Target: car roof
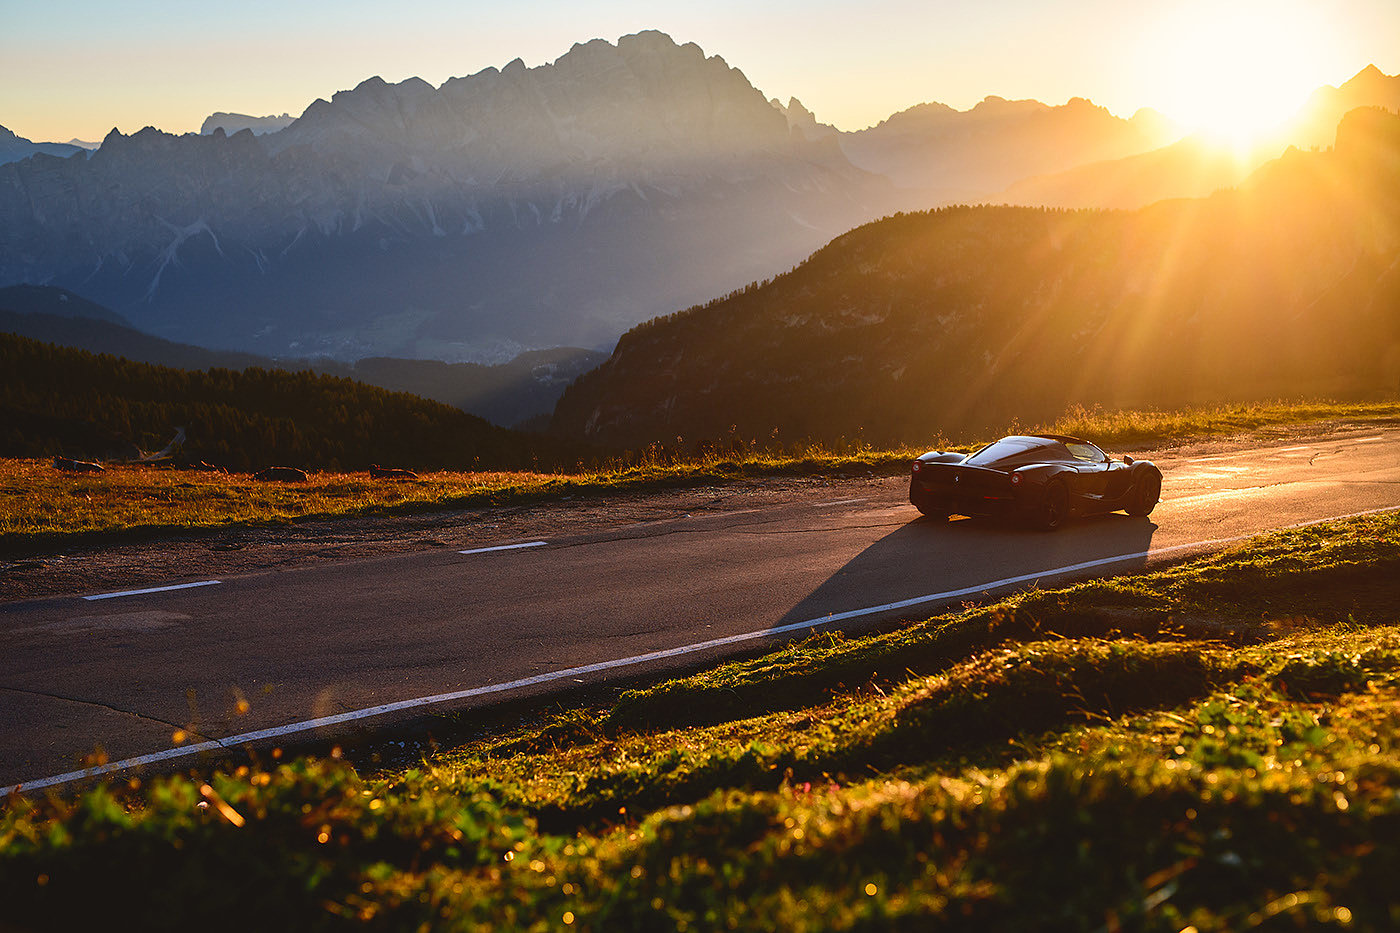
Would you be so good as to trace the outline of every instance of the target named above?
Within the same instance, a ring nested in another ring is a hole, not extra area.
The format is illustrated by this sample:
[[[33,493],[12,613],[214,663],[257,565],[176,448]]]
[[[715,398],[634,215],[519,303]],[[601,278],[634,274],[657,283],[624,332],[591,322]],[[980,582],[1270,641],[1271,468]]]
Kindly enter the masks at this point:
[[[1049,462],[1070,462],[1080,459],[1073,454],[1066,445],[1088,443],[1072,436],[1052,434],[1007,435],[968,456],[967,462],[982,461],[973,465],[991,466],[1024,457],[1028,454],[1032,457],[1040,457]]]
[[[1053,434],[1041,434],[1027,435],[1028,437],[1048,439],[1062,443],[1079,443],[1084,444],[1093,443],[1081,438],[1067,435]]]
[[[1040,434],[1031,434],[1027,435],[1010,435],[1000,438],[988,447],[997,444],[1012,444],[1028,448],[1045,447],[1050,447],[1067,443],[1086,443],[1076,438],[1062,435]]]

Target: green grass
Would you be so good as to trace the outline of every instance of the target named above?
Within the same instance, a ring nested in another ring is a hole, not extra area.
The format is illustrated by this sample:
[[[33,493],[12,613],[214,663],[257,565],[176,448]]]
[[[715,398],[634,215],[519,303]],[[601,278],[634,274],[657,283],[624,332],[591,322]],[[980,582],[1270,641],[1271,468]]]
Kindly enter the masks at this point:
[[[973,438],[960,445],[941,437],[928,439],[926,446],[879,450],[857,445],[832,448],[801,444],[774,450],[734,443],[724,450],[695,451],[658,445],[567,473],[497,472],[472,473],[430,472],[411,480],[374,480],[366,473],[318,473],[306,484],[259,482],[246,475],[117,466],[102,474],[63,474],[43,460],[0,460],[0,553],[19,554],[80,543],[154,537],[178,532],[258,526],[302,520],[400,514],[497,504],[534,502],[733,482],[758,477],[850,474],[900,475],[911,459],[930,447],[970,449]],[[1400,417],[1400,402],[1349,403],[1304,401],[1213,406],[1174,412],[1071,410],[1061,420],[1035,429],[1090,437],[1109,447],[1134,449],[1325,420],[1375,421]],[[1013,423],[1007,431],[1024,430]]]
[[[815,636],[776,652],[632,690],[610,703],[555,708],[486,732],[407,771],[357,771],[342,760],[271,762],[226,773],[134,779],[68,797],[12,798],[0,818],[0,897],[7,925],[45,927],[239,928],[526,929],[1045,929],[1090,930],[1394,929],[1400,922],[1400,846],[1400,516],[1394,513],[1278,533],[1160,571],[1026,593],[864,637]]]

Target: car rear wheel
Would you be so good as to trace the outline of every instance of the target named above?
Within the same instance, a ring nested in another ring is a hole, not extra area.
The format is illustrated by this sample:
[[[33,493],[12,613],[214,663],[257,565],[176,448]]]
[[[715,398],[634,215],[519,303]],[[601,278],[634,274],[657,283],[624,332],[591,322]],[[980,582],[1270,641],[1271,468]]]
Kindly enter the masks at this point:
[[[1061,527],[1068,517],[1069,511],[1069,494],[1068,489],[1063,482],[1053,481],[1046,488],[1040,511],[1037,517],[1037,524],[1043,531],[1054,531]]]
[[[1130,516],[1142,517],[1150,514],[1160,499],[1161,485],[1160,477],[1154,474],[1143,478],[1139,483],[1132,502],[1125,510]]]

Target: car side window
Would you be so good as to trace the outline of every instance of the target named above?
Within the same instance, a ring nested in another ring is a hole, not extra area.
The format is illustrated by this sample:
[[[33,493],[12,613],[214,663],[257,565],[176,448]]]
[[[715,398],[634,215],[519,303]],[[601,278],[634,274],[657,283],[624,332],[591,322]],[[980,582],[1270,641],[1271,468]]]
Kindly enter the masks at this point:
[[[1106,455],[1096,447],[1090,444],[1078,443],[1066,443],[1066,447],[1075,458],[1090,463],[1102,463],[1106,461]]]

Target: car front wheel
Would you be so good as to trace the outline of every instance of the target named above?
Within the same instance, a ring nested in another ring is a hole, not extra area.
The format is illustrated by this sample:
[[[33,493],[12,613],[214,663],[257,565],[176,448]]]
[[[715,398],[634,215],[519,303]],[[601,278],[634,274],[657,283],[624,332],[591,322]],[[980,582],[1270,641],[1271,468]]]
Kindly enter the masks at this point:
[[[1141,480],[1136,491],[1131,504],[1125,510],[1130,516],[1143,517],[1150,514],[1160,499],[1161,483],[1160,477],[1154,474],[1145,477]]]

